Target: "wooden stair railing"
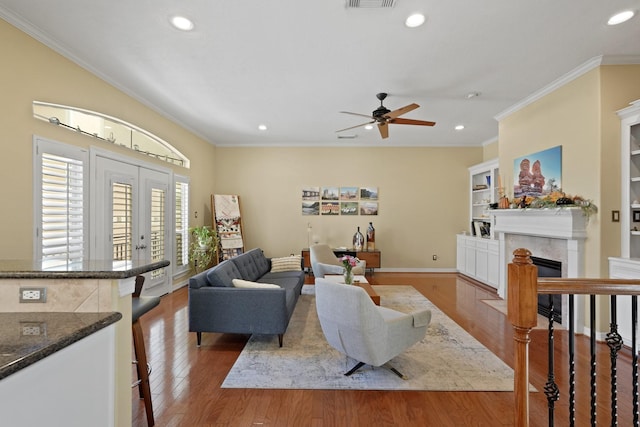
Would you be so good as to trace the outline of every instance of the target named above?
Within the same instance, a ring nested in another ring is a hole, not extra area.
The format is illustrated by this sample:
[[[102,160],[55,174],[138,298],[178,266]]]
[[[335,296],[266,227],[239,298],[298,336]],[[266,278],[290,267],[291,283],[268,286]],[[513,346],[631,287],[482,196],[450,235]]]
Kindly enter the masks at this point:
[[[637,306],[637,297],[640,293],[640,280],[570,278],[537,278],[537,268],[531,261],[531,252],[525,248],[515,249],[513,262],[508,265],[508,287],[507,291],[508,307],[508,319],[514,328],[514,425],[518,427],[529,427],[529,354],[530,332],[537,324],[537,316],[538,294],[590,295],[590,320],[592,355],[591,377],[592,397],[591,425],[595,425],[595,356],[596,328],[595,320],[596,304],[595,295],[611,296],[611,328],[606,339],[612,354],[612,416],[611,425],[617,425],[615,409],[616,403],[616,391],[614,382],[616,378],[615,356],[622,346],[622,339],[617,332],[616,313],[616,295],[628,295],[632,297],[632,321],[635,329],[638,323]],[[632,338],[633,398],[634,425],[638,426],[638,354],[635,331]],[[549,401],[549,425],[553,426],[553,399],[557,400],[557,388],[553,380],[553,372],[550,372],[550,380],[545,387],[545,393]],[[573,298],[569,298],[569,346],[573,347],[574,328],[573,309]],[[553,367],[553,327],[551,323],[549,334],[549,348],[550,366]],[[570,388],[569,410],[574,411],[573,392]],[[570,355],[570,369],[573,376],[573,361]],[[570,413],[570,426],[574,421]],[[571,388],[574,381],[570,378]]]

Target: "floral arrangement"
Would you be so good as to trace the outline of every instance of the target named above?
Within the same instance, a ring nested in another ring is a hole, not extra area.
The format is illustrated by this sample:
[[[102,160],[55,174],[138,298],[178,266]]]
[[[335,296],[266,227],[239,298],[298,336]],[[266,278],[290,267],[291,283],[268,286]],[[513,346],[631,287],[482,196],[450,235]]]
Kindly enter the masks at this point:
[[[597,206],[590,200],[579,196],[574,196],[568,195],[561,191],[554,191],[549,194],[541,197],[523,196],[512,200],[512,207],[529,208],[541,209],[546,208],[554,208],[560,206],[570,207],[575,206],[580,207],[587,218],[596,213],[598,210]]]
[[[349,255],[345,255],[340,259],[347,273],[351,272],[352,268],[358,265],[359,259],[355,257]]]

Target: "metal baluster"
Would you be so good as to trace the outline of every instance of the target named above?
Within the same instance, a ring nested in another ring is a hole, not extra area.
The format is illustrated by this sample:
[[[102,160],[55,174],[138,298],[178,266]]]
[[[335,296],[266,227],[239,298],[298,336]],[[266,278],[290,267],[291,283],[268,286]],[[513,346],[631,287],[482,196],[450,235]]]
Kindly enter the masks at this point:
[[[548,403],[548,417],[549,427],[554,427],[554,417],[555,403],[559,398],[559,390],[555,382],[554,369],[554,327],[553,325],[554,313],[553,294],[548,294],[549,304],[549,310],[548,319],[549,323],[548,330],[548,378],[544,388],[544,390]]]
[[[575,396],[576,392],[575,383],[575,337],[574,314],[574,295],[568,295],[568,312],[569,334],[568,338],[569,340],[568,344],[569,348],[569,423],[570,427],[575,427]]]
[[[610,370],[611,382],[611,426],[618,426],[617,405],[617,363],[618,353],[622,347],[622,338],[618,332],[617,317],[617,299],[615,295],[611,295],[610,331],[606,334],[606,342],[610,349],[610,354],[611,366]]]
[[[591,397],[591,426],[596,427],[596,295],[590,295],[590,356],[591,360],[590,379],[591,391],[590,389]]]
[[[632,336],[632,358],[633,404],[633,420],[634,426],[639,427],[638,387],[638,366],[637,331],[638,323],[637,296],[633,295],[631,298]]]

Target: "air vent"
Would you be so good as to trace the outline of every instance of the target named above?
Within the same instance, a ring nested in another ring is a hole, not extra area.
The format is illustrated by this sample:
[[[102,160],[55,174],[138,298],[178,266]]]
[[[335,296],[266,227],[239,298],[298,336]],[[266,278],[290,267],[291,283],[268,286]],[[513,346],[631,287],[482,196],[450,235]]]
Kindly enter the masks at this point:
[[[391,8],[395,6],[395,0],[346,0],[346,7],[349,8]]]

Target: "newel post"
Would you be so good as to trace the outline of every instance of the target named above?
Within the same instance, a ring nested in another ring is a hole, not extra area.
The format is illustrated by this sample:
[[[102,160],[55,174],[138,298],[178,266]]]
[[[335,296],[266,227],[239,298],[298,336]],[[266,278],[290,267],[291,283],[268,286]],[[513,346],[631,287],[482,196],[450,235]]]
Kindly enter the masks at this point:
[[[531,261],[531,252],[523,248],[515,249],[513,262],[508,265],[508,284],[507,288],[508,308],[508,319],[514,328],[514,348],[515,354],[514,377],[515,414],[515,427],[529,427],[529,366],[528,349],[531,329],[537,325],[537,269]]]

